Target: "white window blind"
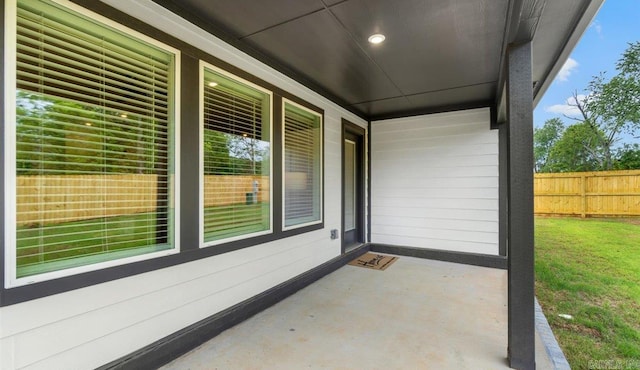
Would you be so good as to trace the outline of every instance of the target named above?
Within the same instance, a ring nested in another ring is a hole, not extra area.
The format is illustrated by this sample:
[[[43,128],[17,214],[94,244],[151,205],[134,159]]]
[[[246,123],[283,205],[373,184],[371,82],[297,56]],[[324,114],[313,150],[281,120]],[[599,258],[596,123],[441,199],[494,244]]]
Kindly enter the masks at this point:
[[[321,222],[322,188],[322,154],[321,141],[322,135],[321,116],[313,111],[285,101],[284,108],[284,227],[299,226]]]
[[[204,242],[212,245],[218,241],[248,236],[270,231],[270,121],[271,93],[209,69],[205,68],[203,84],[203,148],[204,196],[203,203]]]
[[[48,1],[18,1],[17,18],[16,207],[17,277],[26,276],[173,248],[173,174],[174,160],[173,86],[175,54]]]

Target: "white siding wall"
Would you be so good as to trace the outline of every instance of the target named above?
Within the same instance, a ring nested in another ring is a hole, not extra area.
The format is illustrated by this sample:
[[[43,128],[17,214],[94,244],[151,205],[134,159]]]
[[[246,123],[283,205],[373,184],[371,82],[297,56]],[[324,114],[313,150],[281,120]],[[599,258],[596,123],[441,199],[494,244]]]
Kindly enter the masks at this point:
[[[330,240],[330,229],[339,229],[341,221],[341,117],[366,127],[366,122],[275,71],[189,24],[148,0],[110,0],[103,1],[194,45],[325,110],[325,229],[224,254],[201,260],[6,307],[0,308],[0,369],[83,369],[94,368],[127,354],[300,274],[329,260],[340,254],[340,240]]]
[[[371,132],[372,152],[371,165],[372,190],[372,242],[414,247],[489,254],[498,254],[498,132],[490,129],[490,109],[476,109],[472,110],[372,122]]]

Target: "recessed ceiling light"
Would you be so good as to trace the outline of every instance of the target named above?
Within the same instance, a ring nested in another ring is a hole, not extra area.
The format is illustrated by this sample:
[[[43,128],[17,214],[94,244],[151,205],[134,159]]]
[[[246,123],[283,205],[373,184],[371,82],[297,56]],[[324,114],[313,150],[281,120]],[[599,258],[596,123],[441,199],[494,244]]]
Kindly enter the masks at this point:
[[[379,44],[381,43],[385,40],[385,36],[382,34],[372,34],[368,39],[369,42],[373,44]]]
[[[218,83],[214,82],[209,82],[209,84],[207,84],[211,87],[214,87],[218,85]]]

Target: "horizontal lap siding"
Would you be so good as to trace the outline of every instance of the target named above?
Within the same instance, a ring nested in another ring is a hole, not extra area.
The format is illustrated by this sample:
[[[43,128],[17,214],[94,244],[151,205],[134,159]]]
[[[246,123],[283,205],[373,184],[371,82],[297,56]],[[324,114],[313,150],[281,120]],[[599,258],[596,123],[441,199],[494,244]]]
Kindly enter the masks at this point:
[[[37,369],[68,368],[92,368],[115,359],[114,352],[123,355],[242,301],[310,269],[335,256],[336,250],[326,245],[324,232],[319,231],[289,239],[288,242],[274,242],[219,256],[104,284],[106,286],[85,288],[83,292],[74,292],[8,307],[3,313],[6,333],[15,341],[15,368],[26,366]],[[25,322],[25,311],[39,315],[35,323]]]
[[[325,206],[324,211],[325,219],[337,220],[338,224],[334,225],[333,229],[340,229],[341,219],[341,181],[342,177],[341,144],[341,121],[338,115],[334,115],[329,112],[325,112],[325,128],[324,133],[325,137],[324,160],[324,178],[325,190],[324,194]],[[335,206],[326,207],[330,204]]]
[[[117,359],[305,272],[339,255],[340,251],[340,240],[330,240],[329,229],[339,229],[341,224],[341,119],[345,118],[365,128],[366,122],[306,88],[189,24],[150,1],[104,1],[138,18],[223,60],[287,91],[325,110],[324,229],[191,262],[30,301],[0,308],[0,369],[83,369],[94,368]]]
[[[497,131],[490,130],[489,109],[476,109],[472,110],[372,122],[372,137],[372,242],[405,246],[498,255],[498,138]]]

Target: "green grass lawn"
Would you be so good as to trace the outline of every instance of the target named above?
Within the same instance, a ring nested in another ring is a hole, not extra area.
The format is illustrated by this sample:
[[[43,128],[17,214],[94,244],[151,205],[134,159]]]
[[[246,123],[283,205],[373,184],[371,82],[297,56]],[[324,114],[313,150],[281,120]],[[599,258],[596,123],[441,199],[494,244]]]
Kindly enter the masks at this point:
[[[255,204],[238,204],[226,206],[209,207],[204,210],[204,232],[205,241],[212,240],[216,240],[240,235],[244,235],[268,229],[269,213],[269,202],[263,202]]]
[[[156,225],[158,221],[165,226],[168,222],[166,214],[158,215],[154,213],[140,213],[44,225],[37,224],[20,226],[17,231],[17,261],[19,277],[117,258],[171,248],[171,243],[159,243]],[[254,204],[237,204],[226,206],[205,207],[205,237],[218,239],[240,235],[268,229],[269,213],[269,202]]]
[[[99,257],[115,253],[131,254],[135,250],[139,250],[142,254],[144,248],[148,248],[156,244],[157,231],[156,226],[157,215],[153,213],[137,214],[99,218],[55,224],[41,225],[28,225],[19,227],[17,231],[17,264],[19,277],[64,268],[98,262],[108,259]],[[158,217],[166,218],[166,214]],[[77,258],[84,257],[83,261]]]
[[[640,367],[640,219],[584,219],[562,218],[537,218],[535,235],[536,255],[536,294],[548,320],[572,368],[577,369],[588,369],[590,360],[610,360],[634,368]],[[570,320],[561,318],[557,314],[568,314],[574,317]]]

